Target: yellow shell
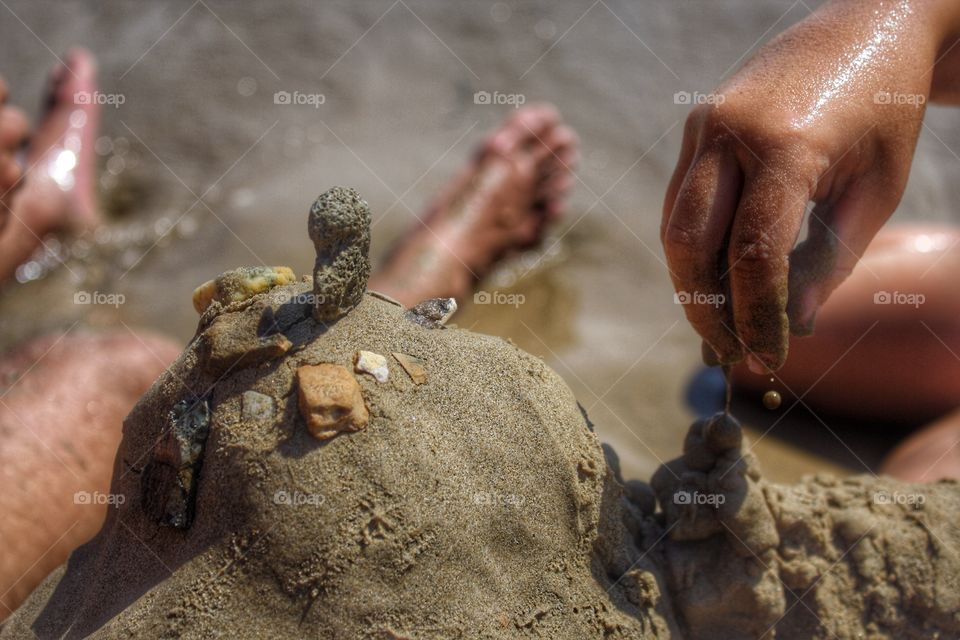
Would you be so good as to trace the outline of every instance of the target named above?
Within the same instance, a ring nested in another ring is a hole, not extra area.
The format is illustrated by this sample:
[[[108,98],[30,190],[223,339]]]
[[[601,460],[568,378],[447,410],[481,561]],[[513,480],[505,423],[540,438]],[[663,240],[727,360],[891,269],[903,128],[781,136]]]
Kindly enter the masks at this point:
[[[290,284],[296,282],[296,277],[291,268],[283,266],[264,267],[245,267],[225,272],[215,279],[203,283],[195,289],[192,296],[193,304],[198,313],[203,313],[211,304],[215,300],[224,305],[244,300],[275,286]]]

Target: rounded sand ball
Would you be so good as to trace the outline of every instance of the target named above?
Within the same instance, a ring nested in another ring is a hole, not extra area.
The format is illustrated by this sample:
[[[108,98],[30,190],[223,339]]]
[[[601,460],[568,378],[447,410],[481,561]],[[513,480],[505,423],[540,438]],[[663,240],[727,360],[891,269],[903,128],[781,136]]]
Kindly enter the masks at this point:
[[[780,407],[782,400],[780,393],[775,390],[769,390],[764,395],[762,400],[764,407],[770,410],[775,410]]]
[[[732,416],[726,413],[719,413],[710,418],[704,428],[704,440],[708,448],[713,452],[718,453],[740,447],[742,439],[742,431],[739,422]]]

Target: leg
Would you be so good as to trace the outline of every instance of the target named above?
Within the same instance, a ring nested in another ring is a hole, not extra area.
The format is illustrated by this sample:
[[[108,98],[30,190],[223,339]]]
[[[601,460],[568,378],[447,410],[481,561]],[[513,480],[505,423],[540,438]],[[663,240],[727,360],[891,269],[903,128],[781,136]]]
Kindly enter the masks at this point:
[[[777,382],[770,384],[770,376],[755,375],[742,366],[734,370],[735,385],[758,392],[775,387],[786,397],[797,393],[814,408],[867,420],[898,421],[916,425],[940,418],[960,406],[960,292],[955,285],[960,268],[960,231],[950,227],[894,226],[879,233],[851,277],[838,288],[818,316],[815,335],[792,340],[789,362],[774,376]],[[883,467],[885,472],[907,481],[930,481],[946,477],[960,477],[960,452],[955,447],[960,438],[960,415],[955,413],[916,435],[898,448]]]
[[[430,207],[420,223],[398,242],[385,263],[370,279],[369,288],[388,294],[408,306],[430,297],[462,297],[470,294],[473,284],[506,252],[536,243],[546,225],[562,213],[565,195],[571,185],[570,171],[576,160],[576,137],[572,130],[561,124],[555,109],[547,106],[532,106],[520,110],[490,135],[474,159]]]
[[[79,492],[107,494],[114,458],[120,440],[122,420],[149,385],[179,353],[179,346],[156,336],[77,334],[39,339],[4,357],[0,365],[0,380],[5,384],[0,394],[0,464],[9,490],[0,493],[0,546],[5,550],[0,556],[0,620],[10,613],[51,570],[63,563],[69,554],[98,531],[106,513],[106,505],[74,497]]]

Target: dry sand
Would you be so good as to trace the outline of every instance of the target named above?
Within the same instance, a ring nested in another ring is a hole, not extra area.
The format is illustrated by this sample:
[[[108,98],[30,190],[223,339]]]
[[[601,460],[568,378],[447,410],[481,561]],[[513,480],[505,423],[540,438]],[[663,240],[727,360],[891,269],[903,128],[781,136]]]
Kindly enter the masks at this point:
[[[458,329],[425,327],[395,303],[368,294],[349,312],[341,303],[365,284],[367,233],[351,234],[341,244],[319,243],[314,281],[280,286],[225,304],[214,300],[202,316],[195,339],[128,416],[110,490],[125,497],[98,535],[49,578],[5,624],[0,638],[204,638],[225,636],[247,638],[717,638],[945,638],[960,635],[960,556],[953,550],[960,537],[960,498],[955,481],[913,487],[886,479],[817,477],[791,487],[762,480],[754,456],[743,448],[739,424],[723,414],[690,428],[682,456],[659,468],[650,485],[623,479],[615,452],[601,447],[589,419],[564,381],[542,361],[505,340]],[[378,354],[403,353],[422,361],[428,379],[420,384],[395,363],[385,381],[358,370],[361,412],[355,394],[304,388],[303,370],[325,365],[349,375],[360,349]],[[343,215],[369,219],[365,206],[335,209],[340,228],[356,229]],[[322,425],[350,426],[331,433],[312,429],[318,417]],[[318,296],[337,287],[342,295]]]

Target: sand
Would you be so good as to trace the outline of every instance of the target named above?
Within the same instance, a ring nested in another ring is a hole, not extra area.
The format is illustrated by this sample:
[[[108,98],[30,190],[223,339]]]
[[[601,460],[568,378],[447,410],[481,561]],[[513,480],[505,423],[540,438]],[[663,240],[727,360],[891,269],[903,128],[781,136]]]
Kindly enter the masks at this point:
[[[72,555],[5,624],[0,637],[129,638],[722,638],[928,638],[960,635],[960,559],[956,552],[960,499],[955,482],[911,487],[888,479],[815,477],[793,486],[764,481],[735,421],[724,414],[691,427],[681,457],[662,466],[649,484],[623,480],[615,452],[601,447],[588,417],[562,379],[543,362],[506,340],[441,326],[431,329],[411,320],[405,308],[368,294],[333,324],[315,320],[323,300],[310,294],[333,282],[352,282],[353,272],[318,273],[323,280],[283,285],[225,304],[214,300],[201,317],[195,339],[127,417],[110,492],[126,496],[95,538]],[[319,438],[308,429],[312,394],[305,400],[298,371],[323,364],[353,371],[367,414],[349,429]],[[419,383],[392,360],[385,382],[353,367],[358,350],[380,354],[403,353],[422,363],[427,382]],[[340,295],[318,314],[342,308]]]

